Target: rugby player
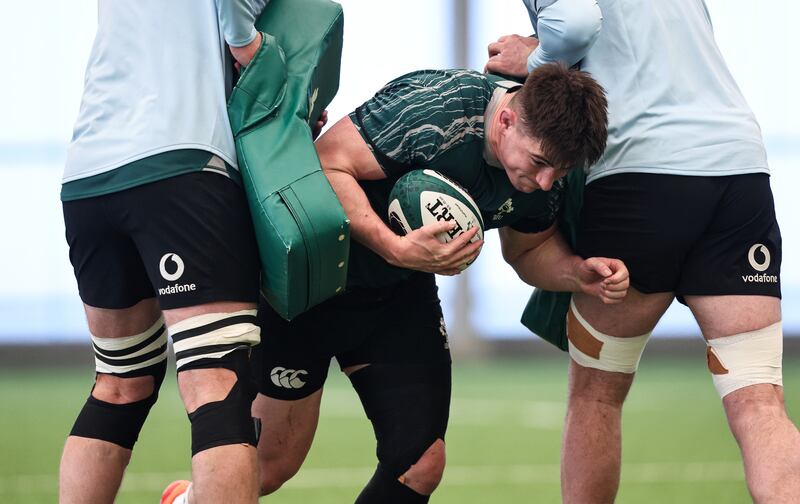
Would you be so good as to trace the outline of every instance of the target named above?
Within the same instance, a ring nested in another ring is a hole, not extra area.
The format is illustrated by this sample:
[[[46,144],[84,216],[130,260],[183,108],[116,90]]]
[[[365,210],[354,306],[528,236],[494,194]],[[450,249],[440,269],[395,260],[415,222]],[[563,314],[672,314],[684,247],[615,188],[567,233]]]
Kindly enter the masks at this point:
[[[571,359],[569,397],[562,456],[562,492],[565,503],[603,503],[614,501],[620,479],[621,411],[644,347],[658,320],[675,298],[690,308],[707,343],[707,363],[727,416],[729,426],[741,449],[748,487],[755,502],[796,503],[800,492],[800,433],[787,415],[783,400],[780,289],[781,239],[770,186],[767,159],[758,124],[731,75],[714,40],[711,21],[703,0],[617,2],[613,0],[524,0],[539,39],[507,35],[489,46],[488,70],[521,76],[556,61],[579,66],[602,83],[609,97],[609,142],[601,158],[590,168],[577,235],[577,252],[584,257],[601,254],[622,258],[630,269],[633,289],[621,303],[609,307],[582,293],[575,294],[568,318]]]
[[[99,0],[98,30],[87,70],[81,107],[67,155],[61,194],[70,256],[91,334],[96,364],[96,381],[66,441],[60,467],[59,502],[64,503],[113,503],[133,448],[166,373],[167,335],[172,337],[176,353],[179,389],[192,426],[193,497],[202,502],[254,503],[257,499],[257,428],[249,412],[255,392],[250,384],[249,348],[260,340],[256,317],[259,265],[252,224],[236,166],[236,153],[225,104],[233,77],[232,55],[239,65],[247,65],[262,42],[253,25],[266,0],[145,0],[130,2]]]
[[[449,408],[451,376],[447,336],[433,273],[452,275],[478,255],[482,242],[468,243],[478,229],[472,229],[448,244],[439,243],[435,235],[450,230],[451,223],[432,224],[398,237],[388,226],[387,209],[390,190],[397,179],[410,170],[430,168],[460,183],[475,199],[487,228],[500,228],[504,246],[518,260],[536,270],[525,279],[541,279],[549,288],[582,292],[609,304],[623,299],[627,288],[627,270],[619,260],[602,258],[581,259],[571,253],[554,228],[563,189],[562,177],[570,167],[594,163],[604,148],[606,136],[606,102],[602,89],[585,73],[550,64],[534,72],[523,85],[468,70],[434,70],[414,72],[394,80],[324,134],[316,143],[321,163],[350,219],[353,238],[346,292],[287,323],[264,303],[258,310],[263,338],[253,357],[260,393],[254,402],[253,415],[262,419],[263,429],[259,447],[262,493],[273,492],[298,471],[311,445],[317,425],[322,393],[332,356],[351,381],[374,428],[379,466],[357,499],[358,503],[425,503],[440,481],[445,463],[445,437]]]

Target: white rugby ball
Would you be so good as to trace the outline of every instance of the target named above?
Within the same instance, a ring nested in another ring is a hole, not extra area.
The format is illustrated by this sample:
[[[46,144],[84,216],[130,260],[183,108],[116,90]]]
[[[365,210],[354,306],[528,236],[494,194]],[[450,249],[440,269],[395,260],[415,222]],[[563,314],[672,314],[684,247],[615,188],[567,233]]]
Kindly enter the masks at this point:
[[[474,227],[479,229],[471,241],[483,240],[483,222],[480,211],[473,199],[459,184],[436,171],[427,169],[411,171],[402,176],[395,184],[390,194],[388,211],[389,225],[398,235],[404,235],[417,228],[439,221],[452,221],[456,225],[450,232],[440,233],[437,237],[441,243],[447,243]]]

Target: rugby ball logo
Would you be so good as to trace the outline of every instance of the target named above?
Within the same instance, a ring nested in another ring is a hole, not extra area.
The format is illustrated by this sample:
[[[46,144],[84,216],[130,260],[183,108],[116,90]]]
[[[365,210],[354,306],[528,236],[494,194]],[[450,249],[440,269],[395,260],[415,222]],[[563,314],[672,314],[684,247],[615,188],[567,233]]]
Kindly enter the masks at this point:
[[[405,174],[395,183],[390,195],[388,209],[388,224],[395,233],[404,235],[417,228],[440,221],[453,222],[454,228],[448,232],[439,234],[437,238],[443,243],[447,243],[474,227],[478,227],[478,231],[471,241],[483,240],[483,222],[480,210],[470,195],[456,182],[433,170],[415,170]]]
[[[455,223],[455,227],[448,232],[439,235],[440,241],[447,243],[476,225],[478,221],[477,217],[467,206],[462,204],[459,200],[447,194],[433,191],[423,191],[420,195],[420,200],[422,224],[426,225],[441,221],[451,221]],[[480,240],[483,234],[479,231],[471,241]]]

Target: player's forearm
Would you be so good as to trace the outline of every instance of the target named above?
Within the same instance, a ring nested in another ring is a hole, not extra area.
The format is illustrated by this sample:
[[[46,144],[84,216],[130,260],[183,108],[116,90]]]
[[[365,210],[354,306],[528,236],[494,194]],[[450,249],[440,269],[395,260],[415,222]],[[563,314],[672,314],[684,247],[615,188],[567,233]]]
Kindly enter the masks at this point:
[[[395,251],[393,247],[399,238],[383,221],[373,209],[365,193],[354,177],[348,173],[332,170],[324,170],[350,222],[351,237],[371,249],[391,264],[397,264]]]
[[[558,0],[551,5],[542,9],[539,13],[537,26],[537,36],[539,40],[539,45],[531,54],[528,59],[528,72],[546,63],[559,62],[571,66],[583,59],[598,37],[602,24],[602,14],[596,0]]]
[[[547,290],[554,291],[577,292],[581,291],[581,285],[577,274],[578,268],[583,260],[573,252],[563,239],[560,234],[556,232],[548,239],[538,246],[522,253],[515,257],[507,258],[508,261],[523,281],[531,285]]]

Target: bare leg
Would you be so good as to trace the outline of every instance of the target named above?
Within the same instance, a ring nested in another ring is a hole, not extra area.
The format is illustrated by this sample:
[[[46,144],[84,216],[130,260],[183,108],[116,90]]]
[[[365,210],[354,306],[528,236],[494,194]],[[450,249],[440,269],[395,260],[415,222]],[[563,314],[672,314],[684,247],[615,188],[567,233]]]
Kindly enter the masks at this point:
[[[253,404],[253,416],[262,419],[262,431],[258,449],[260,476],[260,495],[267,495],[275,491],[296,474],[304,461],[311,446],[318,423],[322,392],[322,388],[309,396],[295,401],[279,400],[259,394]]]
[[[66,504],[78,503],[91,504],[113,503],[119,489],[125,469],[131,457],[131,450],[103,440],[69,436],[64,447],[60,465],[59,502]],[[127,309],[111,310],[85,306],[89,328],[93,335],[108,338],[117,338],[129,336],[143,332],[153,325],[160,315],[156,301],[148,298]],[[122,378],[99,374],[92,394],[96,399],[115,404],[126,404],[141,400],[153,394],[153,377]]]
[[[222,502],[234,504],[241,503],[253,504],[258,500],[258,471],[256,451],[255,447],[245,444],[219,446],[201,451],[192,458],[192,485],[189,497],[191,503]],[[191,413],[204,404],[225,399],[237,380],[235,373],[226,369],[191,369],[178,372],[178,385],[187,412]],[[165,321],[168,327],[187,318],[207,313],[227,313],[255,309],[255,304],[248,303],[218,302],[186,308],[164,311]]]
[[[569,371],[569,400],[563,436],[561,470],[563,502],[568,503],[613,503],[619,486],[621,461],[621,424],[622,406],[633,380],[634,374],[614,373],[583,367],[571,360]]]
[[[755,503],[784,503],[795,502],[800,492],[800,432],[788,417],[785,409],[782,387],[770,384],[763,384],[744,387],[729,394],[722,399],[731,430],[741,449],[748,486]],[[766,327],[780,320],[780,302],[778,298],[758,296],[693,296],[686,299],[707,340],[751,331]]]
[[[633,380],[633,374],[615,373],[583,367],[571,360],[569,373],[568,405],[563,438],[561,472],[562,498],[565,503],[609,503],[614,501],[619,486],[621,459],[621,423],[622,405]],[[587,322],[600,332],[616,337],[633,337],[650,332],[673,299],[672,293],[647,295],[631,290],[623,303],[616,305],[605,305],[596,299],[580,295],[575,295],[576,306]]]

